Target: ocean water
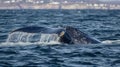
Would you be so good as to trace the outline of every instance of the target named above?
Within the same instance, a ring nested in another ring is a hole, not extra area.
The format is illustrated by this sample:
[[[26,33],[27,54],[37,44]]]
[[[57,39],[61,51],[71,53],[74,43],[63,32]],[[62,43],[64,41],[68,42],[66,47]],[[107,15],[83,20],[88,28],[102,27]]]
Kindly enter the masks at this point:
[[[46,67],[120,67],[120,10],[0,10],[0,66],[26,66]],[[72,26],[73,26],[86,33],[90,36],[98,39],[101,40],[102,43],[98,44],[48,44],[20,43],[15,43],[9,44],[11,43],[6,43],[6,41],[10,32],[14,30],[20,28],[25,27],[27,26],[33,26],[52,27]]]

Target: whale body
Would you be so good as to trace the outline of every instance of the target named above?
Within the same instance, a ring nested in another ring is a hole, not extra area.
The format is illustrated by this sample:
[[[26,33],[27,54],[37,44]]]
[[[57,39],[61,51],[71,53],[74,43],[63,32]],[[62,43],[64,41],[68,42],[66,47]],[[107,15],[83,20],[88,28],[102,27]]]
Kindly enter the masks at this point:
[[[69,26],[68,26],[61,28],[55,28],[43,27],[29,26],[31,27],[26,27],[17,29],[11,32],[11,34],[15,32],[22,32],[31,33],[35,33],[42,34],[40,33],[45,34],[57,34],[58,36],[59,37],[60,37],[59,41],[60,43],[75,44],[95,44],[100,43],[100,41],[96,39],[89,36],[83,32],[79,30],[76,28]]]

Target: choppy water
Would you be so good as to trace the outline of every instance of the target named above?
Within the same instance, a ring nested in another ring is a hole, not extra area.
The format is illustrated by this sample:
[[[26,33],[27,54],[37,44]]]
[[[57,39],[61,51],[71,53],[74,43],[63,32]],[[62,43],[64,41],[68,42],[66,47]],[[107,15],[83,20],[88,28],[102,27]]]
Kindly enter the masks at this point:
[[[1,44],[0,51],[0,66],[29,66],[48,67],[95,67],[119,67],[120,65],[120,10],[0,10],[0,46]],[[22,27],[31,26],[39,26],[52,27],[56,27],[67,26],[67,25],[75,27],[83,31],[93,37],[97,38],[102,41],[109,40],[110,43],[106,44],[94,44],[88,45],[82,44],[76,44],[78,45],[73,44],[69,45],[70,44],[55,44],[57,45],[49,44],[50,45],[42,44],[34,44],[26,43],[28,44],[20,43],[12,44],[13,46],[9,46],[12,45],[8,43],[6,45],[5,43],[7,38],[10,32],[14,30]],[[112,43],[110,42],[115,41]]]

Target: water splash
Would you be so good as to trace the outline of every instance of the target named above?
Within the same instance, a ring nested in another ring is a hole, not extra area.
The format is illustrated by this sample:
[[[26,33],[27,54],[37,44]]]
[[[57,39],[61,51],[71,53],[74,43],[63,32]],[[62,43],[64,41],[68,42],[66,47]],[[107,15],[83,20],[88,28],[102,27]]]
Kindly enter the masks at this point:
[[[101,42],[104,44],[120,44],[120,40],[106,40]]]
[[[59,38],[58,34],[50,34],[38,33],[34,33],[20,32],[14,32],[10,34],[9,33],[8,39],[7,37],[6,43],[10,43],[8,44],[13,43],[11,44],[16,43],[23,43],[21,44],[26,43],[27,43],[31,44],[29,43],[34,44],[61,44],[59,42],[60,36]]]

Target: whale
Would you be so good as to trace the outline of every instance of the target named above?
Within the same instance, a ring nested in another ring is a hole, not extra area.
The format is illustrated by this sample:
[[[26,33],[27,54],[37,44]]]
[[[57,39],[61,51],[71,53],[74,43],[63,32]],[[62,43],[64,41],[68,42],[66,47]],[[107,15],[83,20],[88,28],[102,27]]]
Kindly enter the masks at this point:
[[[9,34],[11,34],[15,32],[20,32],[31,33],[35,33],[42,34],[40,33],[45,34],[57,34],[59,38],[59,42],[61,43],[72,44],[95,44],[100,43],[102,42],[97,39],[92,37],[91,37],[85,33],[78,29],[71,26],[59,27],[60,28],[50,27],[41,27],[37,26],[39,27],[35,26],[28,26],[30,27],[25,27],[14,30]]]

